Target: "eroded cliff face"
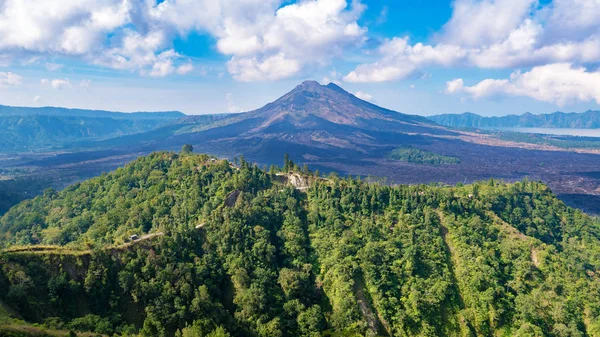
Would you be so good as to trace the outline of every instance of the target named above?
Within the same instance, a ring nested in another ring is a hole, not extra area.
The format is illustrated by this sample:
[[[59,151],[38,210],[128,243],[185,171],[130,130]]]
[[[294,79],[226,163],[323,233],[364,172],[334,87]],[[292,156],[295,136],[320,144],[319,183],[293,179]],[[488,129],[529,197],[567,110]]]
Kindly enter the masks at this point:
[[[298,189],[299,189],[303,190],[308,188],[309,186],[309,181],[308,177],[300,175],[301,174],[295,173],[290,173],[292,174],[288,174],[288,183]]]

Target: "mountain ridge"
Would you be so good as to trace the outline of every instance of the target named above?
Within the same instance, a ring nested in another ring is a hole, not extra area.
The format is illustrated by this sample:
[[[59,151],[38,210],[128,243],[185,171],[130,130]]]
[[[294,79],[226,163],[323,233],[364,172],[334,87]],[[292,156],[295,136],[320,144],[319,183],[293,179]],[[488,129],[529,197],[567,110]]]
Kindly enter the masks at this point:
[[[574,128],[591,129],[600,128],[600,111],[589,110],[581,113],[573,112],[566,113],[558,111],[546,114],[534,114],[527,112],[520,115],[513,114],[502,116],[485,117],[474,113],[468,112],[460,114],[445,114],[430,116],[429,119],[441,125],[451,127],[466,128],[489,127],[535,127],[558,128]]]
[[[108,335],[121,334],[145,336],[237,336],[241,337],[294,336],[415,336],[596,336],[600,328],[600,281],[600,222],[566,206],[542,182],[526,180],[510,184],[489,180],[470,185],[389,185],[333,175],[325,179],[285,159],[283,168],[262,169],[240,158],[238,165],[206,155],[192,154],[187,147],[180,152],[158,152],[139,158],[123,168],[71,186],[61,191],[46,190],[42,196],[20,203],[0,219],[0,248],[0,281],[0,321],[0,335],[5,336],[4,324],[38,323],[42,326]],[[301,188],[290,185],[292,176],[304,181]],[[3,313],[2,304],[7,302],[14,310]],[[216,329],[227,330],[230,334],[209,332]]]
[[[147,111],[131,112],[122,112],[103,110],[90,109],[70,108],[49,106],[41,107],[28,107],[16,106],[0,105],[0,117],[5,116],[16,116],[43,115],[52,116],[75,117],[84,117],[126,119],[155,119],[162,118],[167,119],[182,118],[188,116],[180,111],[163,111],[151,112]]]
[[[150,131],[179,120],[185,121],[187,116],[180,112],[138,112],[128,113],[99,110],[72,109],[56,107],[17,107],[0,105],[0,152],[26,152],[33,151],[37,152],[68,147],[75,143],[89,141],[97,141]]]

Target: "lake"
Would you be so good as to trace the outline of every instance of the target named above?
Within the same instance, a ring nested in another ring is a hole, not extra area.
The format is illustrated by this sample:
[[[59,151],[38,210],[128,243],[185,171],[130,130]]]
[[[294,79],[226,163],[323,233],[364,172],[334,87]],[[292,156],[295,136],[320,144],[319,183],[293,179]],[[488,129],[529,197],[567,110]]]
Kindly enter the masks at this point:
[[[483,128],[481,129],[493,130],[508,131],[524,133],[546,134],[555,135],[573,136],[594,137],[600,137],[600,129],[589,129],[567,128],[539,128],[517,127],[500,127],[496,128]]]

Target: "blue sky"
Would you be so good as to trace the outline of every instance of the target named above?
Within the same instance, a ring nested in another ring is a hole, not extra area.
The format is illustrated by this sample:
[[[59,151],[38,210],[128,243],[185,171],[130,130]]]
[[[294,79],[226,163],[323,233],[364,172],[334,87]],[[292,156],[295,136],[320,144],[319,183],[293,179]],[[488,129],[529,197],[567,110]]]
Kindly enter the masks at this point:
[[[179,110],[191,114],[247,111],[261,106],[287,92],[304,79],[315,79],[322,83],[335,82],[364,99],[401,112],[425,115],[470,111],[485,115],[498,115],[527,112],[580,111],[600,108],[600,0],[457,0],[453,1],[315,0],[288,1],[278,0],[44,0],[0,0],[0,104],[26,106],[58,106],[129,111]]]

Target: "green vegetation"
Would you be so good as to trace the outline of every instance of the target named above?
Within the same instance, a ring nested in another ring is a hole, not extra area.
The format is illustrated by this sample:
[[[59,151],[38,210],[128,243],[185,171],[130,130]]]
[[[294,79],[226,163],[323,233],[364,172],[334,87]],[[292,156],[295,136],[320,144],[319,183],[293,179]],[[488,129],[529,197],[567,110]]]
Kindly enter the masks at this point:
[[[394,149],[389,156],[392,159],[403,162],[416,164],[427,165],[432,165],[436,166],[448,164],[456,164],[461,163],[459,159],[455,157],[445,156],[410,146]]]
[[[29,199],[37,195],[42,194],[43,190],[53,183],[46,178],[19,177],[18,178],[12,179],[0,180],[0,215],[2,215],[8,211],[11,207],[26,199]]]
[[[78,142],[100,140],[149,131],[169,123],[169,119],[162,118],[150,119],[125,119],[101,117],[55,116],[40,115],[20,116],[16,115],[4,116],[0,115],[0,152],[11,152],[42,151],[54,148],[61,148],[72,143]]]
[[[182,147],[181,152],[184,154],[189,154],[193,152],[193,146],[189,144],[184,144]]]
[[[22,203],[10,210],[0,221],[0,245],[62,244],[75,251],[71,254],[37,253],[15,249],[0,254],[0,298],[25,319],[55,330],[88,331],[97,334],[156,336],[527,336],[600,336],[600,222],[564,205],[542,183],[529,181],[507,184],[491,181],[465,186],[390,186],[331,176],[327,179],[301,172],[286,158],[286,168],[311,183],[302,192],[289,185],[292,175],[264,171],[240,159],[239,167],[199,154],[154,153],[112,173]],[[122,246],[129,234],[163,233],[163,235]]]

